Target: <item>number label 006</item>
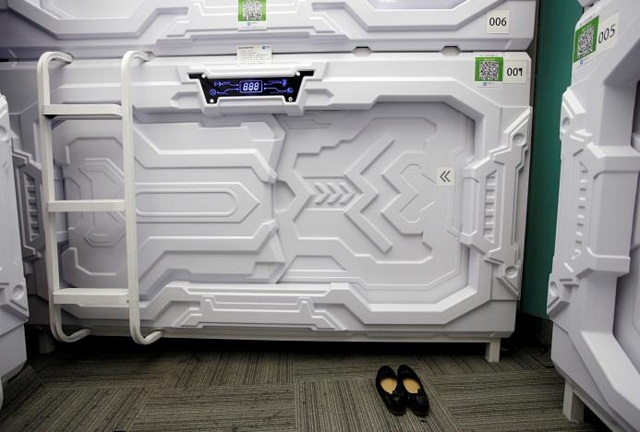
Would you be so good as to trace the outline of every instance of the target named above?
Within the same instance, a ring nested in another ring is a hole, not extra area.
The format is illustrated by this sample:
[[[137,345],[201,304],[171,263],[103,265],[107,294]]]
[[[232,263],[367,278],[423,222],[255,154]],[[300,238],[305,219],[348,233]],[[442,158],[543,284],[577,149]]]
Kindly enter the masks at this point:
[[[487,33],[502,34],[508,34],[510,27],[510,10],[496,10],[491,12],[487,16]]]

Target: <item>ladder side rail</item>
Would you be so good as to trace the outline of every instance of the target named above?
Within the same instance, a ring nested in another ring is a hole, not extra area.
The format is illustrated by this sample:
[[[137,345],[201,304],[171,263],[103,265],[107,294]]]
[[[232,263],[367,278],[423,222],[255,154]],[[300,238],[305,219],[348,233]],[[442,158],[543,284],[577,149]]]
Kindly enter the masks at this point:
[[[57,60],[67,63],[73,62],[73,57],[69,54],[57,52],[46,52],[40,57],[37,68],[38,102],[40,153],[42,169],[43,192],[45,215],[45,260],[48,286],[50,323],[52,334],[57,340],[65,342],[75,342],[91,333],[91,329],[81,329],[70,335],[66,334],[62,328],[62,314],[61,307],[54,302],[54,293],[60,290],[60,283],[58,249],[56,218],[56,213],[49,211],[49,202],[55,201],[55,190],[52,131],[51,119],[44,114],[44,107],[50,104],[50,92],[49,67],[51,62]]]
[[[155,341],[162,336],[162,331],[155,331],[146,336],[142,336],[139,300],[138,251],[137,241],[135,177],[135,160],[133,138],[133,109],[131,97],[131,62],[137,58],[147,63],[151,58],[151,54],[138,51],[128,51],[123,57],[121,65],[121,89],[123,149],[125,220],[125,227],[127,270],[128,294],[129,320],[130,333],[136,343],[146,345]]]

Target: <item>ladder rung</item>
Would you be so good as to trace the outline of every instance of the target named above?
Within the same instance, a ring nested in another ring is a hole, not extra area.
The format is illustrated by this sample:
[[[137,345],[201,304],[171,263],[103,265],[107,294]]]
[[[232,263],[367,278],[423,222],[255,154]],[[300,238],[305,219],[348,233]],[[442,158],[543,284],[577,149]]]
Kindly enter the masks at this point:
[[[127,303],[128,297],[128,290],[124,288],[66,288],[53,292],[53,299],[55,304],[100,305],[123,305]]]
[[[81,118],[122,118],[122,107],[117,104],[50,104],[43,106],[43,114],[50,117]]]
[[[48,211],[53,213],[64,212],[87,212],[120,211],[125,211],[125,204],[124,200],[119,200],[105,199],[103,200],[97,199],[95,200],[73,200],[51,201],[48,202]]]

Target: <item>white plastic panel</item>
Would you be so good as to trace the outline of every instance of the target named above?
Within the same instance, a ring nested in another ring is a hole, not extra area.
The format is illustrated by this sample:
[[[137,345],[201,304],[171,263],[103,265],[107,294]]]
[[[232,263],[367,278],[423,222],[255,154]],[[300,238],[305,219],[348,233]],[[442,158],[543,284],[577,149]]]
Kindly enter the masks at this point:
[[[274,53],[309,52],[346,52],[365,45],[375,51],[438,51],[447,46],[457,46],[463,51],[484,50],[525,50],[532,40],[535,17],[535,0],[441,0],[437,1],[395,0],[267,0],[266,5],[266,18],[254,28],[239,20],[238,0],[146,0],[107,2],[96,0],[72,1],[8,0],[5,8],[0,7],[0,58],[36,59],[45,51],[57,50],[69,52],[76,57],[118,57],[130,49],[148,50],[157,55],[194,55],[235,54],[238,45],[271,45]]]
[[[27,296],[20,245],[19,228],[14,176],[11,153],[12,133],[9,124],[9,110],[5,96],[0,94],[0,246],[0,384],[10,378],[19,371],[26,360],[26,352],[24,330],[24,325],[28,317]]]
[[[554,322],[552,359],[579,396],[610,424],[631,431],[640,429],[640,284],[638,278],[640,259],[638,254],[640,219],[638,172],[640,168],[640,105],[638,85],[640,77],[640,10],[635,0],[603,0],[588,9],[577,25],[572,84],[563,97],[561,128],[562,161],[556,248],[549,290],[548,311]]]
[[[475,82],[476,54],[379,54],[362,57],[345,54],[275,56],[272,67],[237,68],[234,57],[157,58],[133,70],[140,287],[143,325],[170,330],[168,336],[219,337],[233,331],[244,337],[364,338],[410,340],[424,337],[483,339],[506,336],[512,332],[519,289],[528,170],[530,60],[525,53],[486,54],[523,68],[523,83]],[[54,154],[61,178],[60,199],[122,199],[122,167],[119,121],[63,121],[54,128]],[[66,284],[79,287],[125,286],[124,219],[119,213],[69,213],[61,240],[61,275]],[[115,60],[78,61],[51,71],[53,103],[113,103],[119,101],[119,62]],[[188,77],[190,73],[204,74],[210,78],[291,76],[300,70],[314,70],[314,76],[305,78],[297,102],[286,102],[281,96],[221,98],[216,105],[205,101],[199,82]],[[23,130],[20,152],[34,158],[31,127],[36,118],[33,86],[35,63],[0,64],[0,85],[11,82],[17,109],[12,120]],[[126,327],[126,308],[64,306],[67,311],[99,333]]]

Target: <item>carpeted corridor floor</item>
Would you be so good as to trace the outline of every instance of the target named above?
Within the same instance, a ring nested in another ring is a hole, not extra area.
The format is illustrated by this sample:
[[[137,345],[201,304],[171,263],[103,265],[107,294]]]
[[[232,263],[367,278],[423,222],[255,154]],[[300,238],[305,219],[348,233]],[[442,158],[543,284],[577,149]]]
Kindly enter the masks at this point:
[[[76,344],[59,345],[55,353],[33,357],[22,372],[5,387],[5,405],[0,413],[0,432],[73,431],[275,431],[382,431],[586,431],[605,430],[592,415],[587,418],[590,423],[572,424],[562,414],[563,381],[552,367],[547,350],[531,345],[515,343],[503,352],[500,363],[490,364],[484,360],[484,346],[469,344],[392,344],[162,340],[148,347],[137,346],[128,339],[91,337]],[[380,365],[387,364],[396,369],[402,362],[412,366],[421,377],[431,401],[431,412],[425,420],[410,413],[396,418],[387,412],[375,389],[375,375]]]

